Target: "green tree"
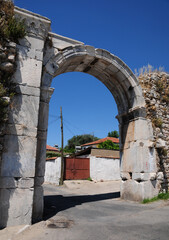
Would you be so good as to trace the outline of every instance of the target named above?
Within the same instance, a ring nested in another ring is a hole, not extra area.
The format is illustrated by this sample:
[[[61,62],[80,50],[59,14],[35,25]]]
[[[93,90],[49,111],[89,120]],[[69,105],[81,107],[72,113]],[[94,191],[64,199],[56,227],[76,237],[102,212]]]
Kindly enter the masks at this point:
[[[100,143],[98,147],[104,149],[115,150],[119,150],[119,144],[114,143],[110,140],[107,140],[105,141],[101,143]]]
[[[108,132],[108,137],[112,137],[119,138],[119,134],[118,131],[114,130],[115,131]]]
[[[87,143],[92,142],[100,139],[92,135],[88,134],[83,134],[85,135],[79,135],[73,136],[70,140],[69,138],[67,146],[65,146],[64,151],[67,152],[71,152],[71,153],[75,152],[75,146],[77,146]]]

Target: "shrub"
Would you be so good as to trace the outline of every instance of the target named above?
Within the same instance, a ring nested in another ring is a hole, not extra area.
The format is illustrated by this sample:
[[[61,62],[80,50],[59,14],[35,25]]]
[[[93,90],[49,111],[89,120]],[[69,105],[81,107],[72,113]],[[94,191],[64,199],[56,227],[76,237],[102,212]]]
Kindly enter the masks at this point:
[[[18,42],[18,39],[21,38],[25,37],[26,33],[25,26],[23,21],[20,21],[14,17],[13,16],[10,20],[9,18],[8,24],[4,30],[4,35],[11,40],[15,42]]]
[[[156,118],[152,119],[152,121],[155,127],[161,128],[163,123],[162,119],[160,118]]]
[[[119,150],[119,144],[116,144],[111,141],[111,140],[107,140],[105,141],[101,143],[100,143],[98,147],[104,149],[115,150]]]
[[[23,22],[19,20],[14,17],[14,4],[10,1],[8,1],[0,0],[0,41],[2,45],[2,46],[6,44],[6,40],[10,40],[15,42],[19,42],[18,41],[19,38],[23,38],[26,34],[25,26]],[[8,112],[8,108],[9,102],[7,98],[4,97],[8,97],[11,99],[15,94],[15,84],[11,82],[11,77],[13,73],[14,72],[9,72],[4,70],[0,72],[0,110],[1,108],[0,117],[0,122],[3,123],[7,120]],[[7,50],[4,51],[6,55],[8,54]],[[14,66],[13,70],[15,70],[15,63]]]
[[[165,87],[163,82],[162,79],[160,79],[156,81],[156,88],[159,93],[162,93],[164,89],[164,87]]]
[[[165,157],[167,156],[167,149],[164,148],[161,150],[161,154]]]
[[[165,101],[168,105],[169,101],[169,88],[167,89],[166,89],[162,99],[164,100],[162,101]]]
[[[0,38],[3,39],[9,39],[15,42],[17,42],[19,38],[23,38],[26,34],[26,32],[24,22],[19,20],[14,17],[14,7],[13,3],[8,1],[0,0]]]

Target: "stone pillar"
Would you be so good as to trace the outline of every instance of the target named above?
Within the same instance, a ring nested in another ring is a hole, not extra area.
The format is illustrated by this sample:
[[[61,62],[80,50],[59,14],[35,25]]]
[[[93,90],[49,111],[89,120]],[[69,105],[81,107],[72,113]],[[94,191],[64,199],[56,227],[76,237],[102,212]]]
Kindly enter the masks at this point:
[[[17,94],[14,96],[10,106],[9,117],[4,138],[4,147],[2,155],[1,166],[1,183],[0,196],[1,208],[2,214],[0,220],[0,226],[4,227],[8,225],[31,224],[32,207],[33,197],[33,192],[35,169],[36,150],[37,140],[37,130],[38,116],[40,92],[39,88],[37,88],[16,83],[17,87]],[[18,69],[15,76],[18,80],[21,79],[17,73],[21,73]],[[26,68],[27,63],[24,61],[24,67]]]
[[[39,112],[38,131],[37,143],[36,164],[35,178],[34,189],[33,210],[32,222],[36,222],[42,220],[43,212],[43,189],[42,185],[44,181],[45,170],[46,152],[47,128],[48,130],[48,120],[49,102],[54,90],[53,88],[43,87],[41,87],[41,95]]]
[[[43,50],[46,37],[50,29],[50,22],[48,19],[22,9],[15,8],[15,15],[25,22],[27,32],[27,36],[23,39],[20,39],[17,45],[17,55],[16,70],[12,79],[16,86],[16,93],[10,105],[9,113],[9,117],[4,137],[4,148],[2,154],[0,169],[0,228],[13,225],[27,224],[31,224],[32,216],[32,210],[34,191],[34,185],[35,169],[37,146],[37,137],[38,133],[37,129],[38,125],[38,120],[40,97],[41,76],[42,72]]]
[[[159,190],[159,181],[155,178],[157,177],[157,173],[156,154],[154,140],[153,131],[151,122],[146,118],[145,109],[136,109],[123,116],[119,118],[120,125],[121,143],[121,176],[122,180],[121,189],[121,197],[125,199],[139,201],[143,200],[145,198],[151,198],[158,194]]]

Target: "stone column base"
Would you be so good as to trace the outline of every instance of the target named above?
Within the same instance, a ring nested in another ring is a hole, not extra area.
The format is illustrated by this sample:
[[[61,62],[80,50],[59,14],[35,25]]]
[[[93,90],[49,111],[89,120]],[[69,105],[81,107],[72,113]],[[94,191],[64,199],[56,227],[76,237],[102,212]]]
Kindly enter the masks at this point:
[[[154,180],[140,181],[141,182],[131,179],[130,180],[122,181],[121,184],[121,198],[127,200],[137,201],[141,201],[146,198],[153,198],[153,197],[158,195],[160,187],[160,183],[158,180]]]
[[[0,227],[1,229],[10,226],[26,224],[31,224],[32,213],[33,197],[33,188],[27,189],[14,188],[14,189],[7,188],[5,189],[0,189]]]

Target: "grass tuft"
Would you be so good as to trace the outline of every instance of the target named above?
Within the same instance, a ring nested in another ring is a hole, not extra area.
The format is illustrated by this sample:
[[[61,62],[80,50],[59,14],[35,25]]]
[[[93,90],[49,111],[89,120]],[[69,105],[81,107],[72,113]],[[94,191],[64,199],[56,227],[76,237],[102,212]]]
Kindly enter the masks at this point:
[[[169,192],[165,193],[159,193],[158,196],[156,196],[150,199],[148,198],[143,200],[142,203],[144,204],[149,203],[160,200],[165,200],[169,199]]]
[[[85,180],[92,181],[94,181],[90,178],[92,177],[89,177]]]

